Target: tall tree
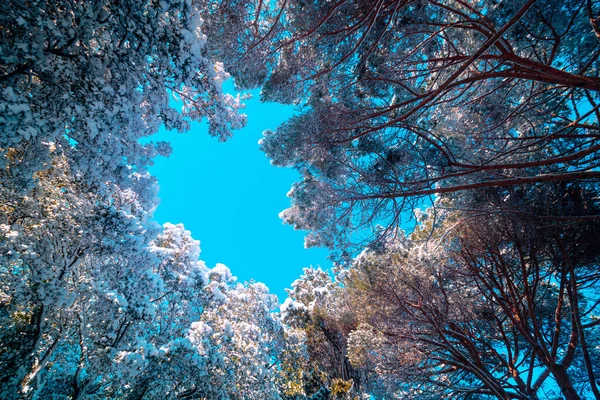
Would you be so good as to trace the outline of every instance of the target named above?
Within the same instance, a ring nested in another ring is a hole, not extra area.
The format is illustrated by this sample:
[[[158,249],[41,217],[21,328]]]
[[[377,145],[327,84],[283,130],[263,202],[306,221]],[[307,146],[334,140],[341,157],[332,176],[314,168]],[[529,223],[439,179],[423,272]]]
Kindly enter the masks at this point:
[[[363,324],[349,336],[350,358],[356,365],[376,369],[402,392],[464,398],[474,395],[484,395],[505,399],[546,398],[552,391],[568,399],[597,398],[598,323],[596,317],[598,305],[598,249],[592,238],[597,236],[598,224],[593,220],[574,222],[567,215],[597,215],[598,207],[589,201],[596,196],[585,188],[573,186],[552,189],[547,186],[536,202],[524,202],[522,196],[531,197],[533,193],[521,193],[499,202],[519,208],[511,213],[498,212],[499,203],[477,213],[453,213],[447,216],[445,227],[451,229],[423,244],[416,242],[428,229],[414,233],[411,241],[395,244],[383,253],[368,252],[360,256],[342,281],[354,303],[363,305],[357,309]],[[548,215],[565,217],[562,224]]]
[[[280,351],[282,328],[271,312],[274,299],[261,284],[237,285],[228,269],[220,265],[211,270],[198,260],[199,246],[182,227],[168,224],[162,229],[150,218],[156,205],[157,181],[146,171],[154,156],[171,152],[168,144],[145,141],[161,127],[186,132],[190,123],[208,117],[210,133],[224,140],[245,123],[240,98],[223,93],[222,84],[228,76],[221,63],[208,57],[204,48],[207,38],[202,29],[205,3],[186,1],[8,1],[0,5],[0,270],[0,398],[186,398],[201,394],[224,399],[237,389],[245,395],[274,397],[275,369],[264,369],[263,379],[257,383],[246,375],[252,356],[266,363]],[[243,355],[246,369],[230,370]],[[240,337],[242,327],[255,336]]]
[[[107,196],[100,196],[73,177],[65,157],[57,157],[51,168],[35,174],[36,185],[27,193],[16,191],[10,186],[2,186],[2,240],[0,244],[2,285],[2,361],[1,391],[3,397],[40,396],[47,382],[52,391],[75,394],[85,386],[91,388],[104,379],[109,372],[107,367],[117,352],[131,345],[131,338],[138,334],[142,322],[152,315],[154,307],[150,301],[157,287],[151,273],[155,258],[147,249],[148,244],[159,228],[148,220],[148,213],[131,190],[122,191],[116,186]],[[91,378],[91,385],[83,384]]]
[[[291,190],[292,207],[281,214],[288,223],[310,231],[306,243],[336,247],[370,241],[384,233],[393,233],[402,222],[403,212],[432,201],[430,196],[460,194],[484,187],[510,187],[523,184],[532,185],[553,181],[598,180],[599,55],[596,18],[599,11],[596,2],[582,0],[556,1],[521,0],[517,1],[345,0],[327,2],[285,1],[274,3],[259,1],[234,2],[237,11],[250,10],[245,18],[234,20],[242,33],[238,41],[225,46],[227,64],[243,85],[263,84],[262,98],[266,100],[300,104],[300,112],[273,132],[266,132],[261,146],[275,165],[296,167],[304,176]],[[385,229],[371,231],[377,223]],[[254,23],[259,16],[268,23]],[[233,6],[222,13],[233,13]]]
[[[117,183],[124,189],[132,186],[130,170],[143,173],[155,155],[170,153],[168,143],[140,143],[140,139],[156,133],[161,126],[182,132],[188,130],[190,122],[208,117],[211,134],[224,140],[231,135],[231,130],[245,125],[245,116],[239,113],[240,100],[222,92],[222,83],[228,76],[222,64],[206,57],[202,49],[207,39],[201,28],[203,21],[197,4],[183,0],[163,1],[18,1],[10,0],[0,4],[0,150],[1,184],[24,188],[31,187],[33,174],[49,165],[51,154],[65,155],[75,176],[103,191],[108,182]]]
[[[322,396],[338,399],[344,399],[367,393],[380,396],[377,377],[353,366],[348,358],[348,334],[357,327],[358,320],[354,306],[350,304],[347,292],[334,281],[329,273],[320,269],[306,268],[302,276],[292,284],[292,288],[287,290],[288,297],[281,306],[282,321],[291,329],[301,332],[305,338],[306,350],[306,360],[302,364],[301,389],[297,392],[310,398]]]
[[[20,198],[17,204],[4,202],[0,233],[0,399],[69,397],[75,399],[90,398],[192,398],[202,396],[213,398],[258,397],[277,398],[280,382],[278,371],[271,365],[285,349],[283,327],[272,311],[276,305],[275,298],[263,284],[238,285],[227,267],[219,264],[210,270],[199,258],[200,246],[181,225],[166,224],[162,229],[154,222],[133,191],[113,191],[110,196],[101,197],[74,179],[63,156],[63,163],[55,162],[52,169],[36,173],[36,186]],[[1,187],[0,199],[16,199],[10,188]]]

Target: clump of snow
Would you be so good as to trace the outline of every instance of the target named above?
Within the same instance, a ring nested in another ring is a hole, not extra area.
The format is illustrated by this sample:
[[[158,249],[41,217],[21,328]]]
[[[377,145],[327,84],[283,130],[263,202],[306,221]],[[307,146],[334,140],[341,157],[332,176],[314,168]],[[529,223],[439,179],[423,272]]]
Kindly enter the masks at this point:
[[[280,311],[281,313],[284,317],[291,312],[296,311],[306,311],[307,309],[305,305],[288,297],[283,303],[280,307]]]

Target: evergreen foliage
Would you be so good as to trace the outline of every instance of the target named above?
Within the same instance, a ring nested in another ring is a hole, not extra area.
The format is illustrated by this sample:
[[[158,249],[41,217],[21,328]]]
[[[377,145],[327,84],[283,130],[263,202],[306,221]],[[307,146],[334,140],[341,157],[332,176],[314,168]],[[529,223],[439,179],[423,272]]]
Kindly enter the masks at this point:
[[[594,0],[314,0],[143,0],[6,0],[0,3],[0,399],[367,399],[600,399],[600,187],[600,77],[600,7]],[[211,134],[225,140],[246,123],[240,96],[225,94],[222,85],[231,72],[239,89],[262,87],[262,100],[296,104],[299,112],[261,140],[260,145],[275,166],[295,167],[302,176],[289,193],[293,205],[281,214],[284,221],[308,232],[306,246],[328,246],[339,263],[332,272],[309,268],[292,284],[282,305],[261,282],[238,283],[226,265],[207,266],[200,259],[200,245],[182,225],[154,223],[157,183],[147,170],[156,155],[169,155],[170,145],[147,140],[161,128],[186,132],[192,122],[208,119]],[[413,218],[414,228],[406,234],[406,218]]]

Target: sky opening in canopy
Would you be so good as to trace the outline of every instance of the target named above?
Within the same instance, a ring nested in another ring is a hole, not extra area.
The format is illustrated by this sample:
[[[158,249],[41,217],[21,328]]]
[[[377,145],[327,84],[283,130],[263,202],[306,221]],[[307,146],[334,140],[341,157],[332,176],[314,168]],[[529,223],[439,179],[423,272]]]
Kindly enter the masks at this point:
[[[277,214],[290,205],[290,200],[286,195],[294,181],[298,180],[298,173],[293,170],[274,167],[258,148],[258,141],[266,129],[274,129],[293,114],[294,107],[271,103],[260,103],[258,92],[253,92],[254,98],[245,101],[249,124],[243,129],[235,132],[234,137],[223,143],[208,135],[206,123],[193,124],[190,132],[182,135],[172,132],[162,132],[152,140],[168,140],[174,149],[169,158],[158,157],[150,172],[159,179],[160,189],[159,196],[161,201],[154,215],[155,220],[162,224],[166,222],[183,223],[195,239],[201,242],[201,258],[210,266],[218,262],[226,264],[241,281],[255,280],[265,283],[281,302],[286,298],[285,290],[301,274],[302,269],[311,265],[329,269],[332,265],[327,258],[328,250],[320,248],[304,249],[303,242],[305,233],[283,224]]]

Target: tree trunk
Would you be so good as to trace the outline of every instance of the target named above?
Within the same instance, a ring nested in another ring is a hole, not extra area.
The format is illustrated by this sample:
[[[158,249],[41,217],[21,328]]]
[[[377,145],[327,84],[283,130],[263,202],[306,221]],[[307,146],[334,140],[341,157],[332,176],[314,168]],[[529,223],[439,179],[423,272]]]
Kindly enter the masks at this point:
[[[581,400],[581,398],[573,386],[567,373],[564,367],[559,364],[555,364],[551,369],[552,374],[561,390],[562,394],[564,395],[566,400]]]

